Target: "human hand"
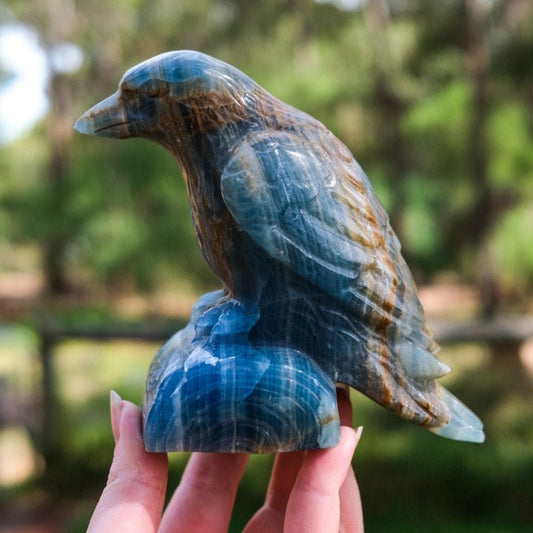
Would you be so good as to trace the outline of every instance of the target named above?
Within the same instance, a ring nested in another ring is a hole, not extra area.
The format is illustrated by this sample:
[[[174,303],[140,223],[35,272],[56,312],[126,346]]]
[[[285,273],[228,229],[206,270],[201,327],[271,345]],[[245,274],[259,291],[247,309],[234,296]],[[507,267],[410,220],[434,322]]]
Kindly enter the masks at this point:
[[[167,455],[145,452],[141,429],[141,413],[134,404],[120,399],[116,393],[111,393],[111,423],[116,446],[107,484],[90,521],[88,532],[171,533],[218,533],[227,532],[237,489],[247,463],[248,454],[193,453],[177,489],[163,514],[168,472]],[[264,506],[252,518],[245,529],[244,533],[296,533],[363,532],[362,506],[358,488],[350,462],[361,434],[350,427],[342,426],[340,443],[333,448],[303,452],[280,453],[276,457]],[[338,397],[341,424],[351,425],[351,407],[347,391],[339,390]]]

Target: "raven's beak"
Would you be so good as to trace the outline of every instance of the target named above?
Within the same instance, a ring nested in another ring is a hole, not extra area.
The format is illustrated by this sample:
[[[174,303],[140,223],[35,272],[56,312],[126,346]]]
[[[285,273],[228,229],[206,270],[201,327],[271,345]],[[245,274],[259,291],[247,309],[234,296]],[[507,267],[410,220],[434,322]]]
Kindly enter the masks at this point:
[[[97,104],[83,114],[74,125],[74,129],[83,134],[115,138],[126,138],[131,136],[129,132],[128,123],[122,98],[119,91]]]

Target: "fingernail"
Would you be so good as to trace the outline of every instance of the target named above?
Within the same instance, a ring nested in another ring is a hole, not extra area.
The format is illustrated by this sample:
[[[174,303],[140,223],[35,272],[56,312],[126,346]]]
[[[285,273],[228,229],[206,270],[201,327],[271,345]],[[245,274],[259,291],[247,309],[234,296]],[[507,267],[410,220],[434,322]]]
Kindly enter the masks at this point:
[[[363,426],[360,426],[355,429],[355,433],[357,442],[359,442],[361,435],[363,431]]]
[[[122,400],[118,393],[111,389],[110,394],[110,406],[111,422],[112,430],[115,442],[117,444],[119,436],[120,416],[122,408]]]
[[[120,396],[116,391],[112,390],[110,392],[110,399],[111,409],[115,409],[119,408],[122,400]]]

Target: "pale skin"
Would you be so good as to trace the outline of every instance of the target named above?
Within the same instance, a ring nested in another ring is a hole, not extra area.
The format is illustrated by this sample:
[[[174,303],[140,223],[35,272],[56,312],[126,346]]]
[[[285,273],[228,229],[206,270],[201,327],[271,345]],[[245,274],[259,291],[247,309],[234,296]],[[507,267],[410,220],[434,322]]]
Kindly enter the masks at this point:
[[[168,473],[167,455],[145,452],[141,431],[141,415],[138,407],[112,393],[111,410],[112,429],[116,444],[108,481],[90,521],[88,532],[169,533],[227,533],[237,490],[249,456],[245,454],[192,453],[180,483],[163,513]],[[351,461],[361,433],[351,428],[351,406],[348,393],[342,389],[338,393],[339,412],[342,426],[340,442],[334,448],[304,452],[281,453],[276,456],[264,505],[255,514],[244,529],[244,533],[362,533],[364,529],[361,500]]]

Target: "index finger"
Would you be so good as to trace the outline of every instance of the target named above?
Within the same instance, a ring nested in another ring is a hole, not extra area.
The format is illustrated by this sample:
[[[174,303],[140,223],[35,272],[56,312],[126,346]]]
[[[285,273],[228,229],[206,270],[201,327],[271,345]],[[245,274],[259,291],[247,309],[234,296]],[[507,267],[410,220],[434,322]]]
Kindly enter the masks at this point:
[[[192,454],[181,480],[165,512],[160,526],[159,533],[187,533],[201,531],[212,533],[225,533],[229,525],[236,492],[247,463],[248,455],[244,453],[197,453]]]
[[[352,533],[362,533],[364,530],[363,513],[359,488],[354,474],[353,467],[350,465],[339,492],[340,504],[340,527],[339,531],[348,531]],[[337,387],[337,397],[340,420],[342,425],[351,426],[353,422],[352,407],[349,393],[349,389]],[[363,428],[359,427],[356,433],[359,439]]]

